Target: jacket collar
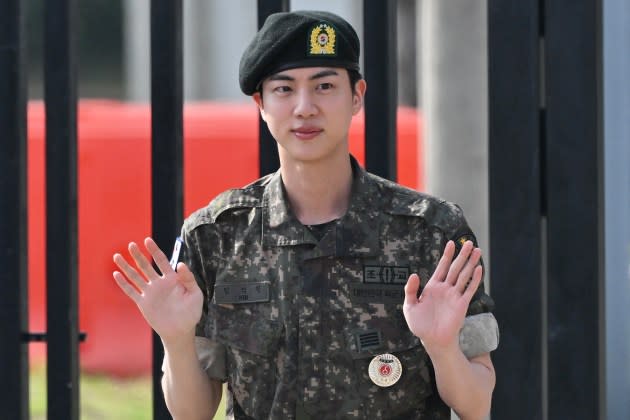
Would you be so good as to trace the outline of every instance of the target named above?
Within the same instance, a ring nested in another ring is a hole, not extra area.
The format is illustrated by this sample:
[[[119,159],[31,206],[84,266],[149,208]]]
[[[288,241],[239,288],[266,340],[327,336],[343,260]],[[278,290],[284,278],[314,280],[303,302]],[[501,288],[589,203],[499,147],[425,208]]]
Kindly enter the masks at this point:
[[[290,207],[279,170],[274,174],[266,185],[264,190],[262,206],[263,210],[263,243],[267,246],[293,246],[311,244],[315,246],[310,252],[310,257],[331,256],[358,256],[377,255],[380,249],[379,240],[380,231],[379,220],[380,206],[378,200],[378,188],[374,181],[358,163],[354,157],[350,156],[353,173],[353,181],[349,208],[346,214],[336,222],[327,234],[319,242],[308,229],[297,220]]]

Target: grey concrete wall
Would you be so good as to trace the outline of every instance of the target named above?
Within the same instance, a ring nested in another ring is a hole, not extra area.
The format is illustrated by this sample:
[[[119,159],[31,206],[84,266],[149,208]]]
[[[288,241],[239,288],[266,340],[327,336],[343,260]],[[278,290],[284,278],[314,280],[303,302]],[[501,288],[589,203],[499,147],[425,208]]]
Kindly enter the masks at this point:
[[[256,32],[257,26],[257,15],[256,2],[249,0],[214,1],[200,0],[192,1],[188,0],[184,3],[185,19],[185,47],[184,51],[185,95],[186,100],[214,99],[219,100],[250,101],[240,90],[238,82],[238,67],[242,53]]]
[[[150,100],[150,0],[123,1],[124,13],[124,62],[126,99],[130,101],[136,101],[145,102]]]
[[[630,3],[626,0],[609,0],[603,2],[603,86],[604,168],[605,262],[606,376],[606,406],[608,419],[627,419],[630,414],[630,208]]]
[[[420,91],[424,118],[426,185],[427,192],[458,203],[463,209],[470,225],[476,234],[485,256],[489,258],[488,208],[487,83],[487,1],[454,0],[422,0],[418,12],[422,53],[420,68],[422,74]]]
[[[360,39],[363,39],[363,2],[355,0],[323,0],[319,1],[307,0],[290,0],[290,6],[291,10],[325,10],[337,14],[345,19],[355,28]]]

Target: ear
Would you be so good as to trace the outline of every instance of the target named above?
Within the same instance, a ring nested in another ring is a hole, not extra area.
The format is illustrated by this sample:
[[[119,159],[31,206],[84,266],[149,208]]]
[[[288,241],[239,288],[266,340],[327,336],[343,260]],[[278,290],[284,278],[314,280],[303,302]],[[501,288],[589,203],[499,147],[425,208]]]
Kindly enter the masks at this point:
[[[255,92],[252,96],[252,98],[258,107],[260,112],[261,118],[265,121],[266,121],[263,103],[263,99],[260,92]]]
[[[364,79],[360,79],[355,85],[355,89],[353,93],[353,115],[355,115],[361,110],[363,106],[364,98],[367,87],[366,81]]]

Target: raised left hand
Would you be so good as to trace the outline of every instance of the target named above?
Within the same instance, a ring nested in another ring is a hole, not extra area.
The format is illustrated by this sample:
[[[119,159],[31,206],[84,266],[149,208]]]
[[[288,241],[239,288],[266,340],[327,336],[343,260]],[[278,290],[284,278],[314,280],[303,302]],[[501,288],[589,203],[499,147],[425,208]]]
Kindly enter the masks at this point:
[[[424,287],[419,298],[417,296],[420,280],[417,274],[411,274],[405,287],[405,299],[403,307],[403,312],[409,328],[413,334],[420,338],[426,350],[430,353],[447,349],[451,349],[459,346],[459,332],[463,324],[468,306],[481,281],[483,269],[479,263],[481,256],[481,250],[475,247],[471,241],[467,241],[463,246],[458,256],[453,260],[455,249],[455,244],[449,240],[433,275]]]

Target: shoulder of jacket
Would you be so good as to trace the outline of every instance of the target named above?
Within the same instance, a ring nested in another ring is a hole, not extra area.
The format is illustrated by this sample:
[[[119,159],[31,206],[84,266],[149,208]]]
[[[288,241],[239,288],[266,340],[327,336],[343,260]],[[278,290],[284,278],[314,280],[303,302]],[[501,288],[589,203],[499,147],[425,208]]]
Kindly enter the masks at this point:
[[[461,208],[456,204],[431,195],[418,191],[379,177],[372,174],[369,174],[379,191],[379,194],[382,198],[384,211],[391,214],[412,217],[420,217],[424,219],[428,225],[435,226],[445,230],[450,230],[455,225],[459,224],[463,218],[463,214]]]
[[[204,224],[214,224],[222,214],[229,213],[241,209],[260,207],[264,190],[267,183],[272,175],[268,175],[241,188],[231,189],[224,191],[211,200],[209,204],[197,210],[187,217],[184,223],[184,229],[190,231]]]

